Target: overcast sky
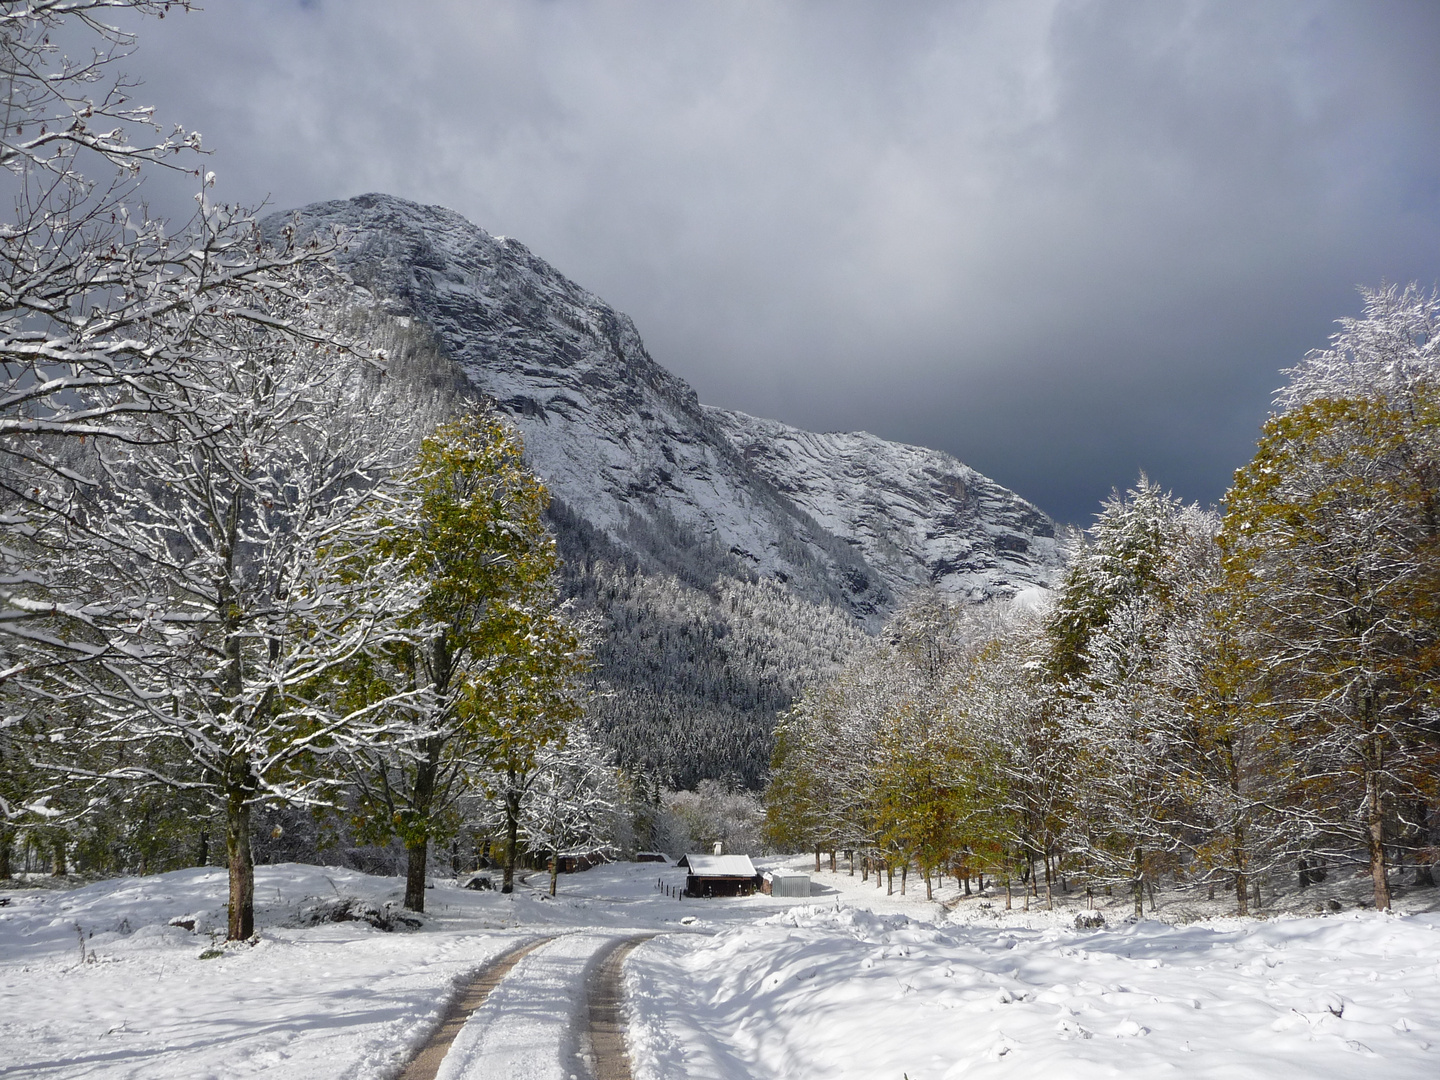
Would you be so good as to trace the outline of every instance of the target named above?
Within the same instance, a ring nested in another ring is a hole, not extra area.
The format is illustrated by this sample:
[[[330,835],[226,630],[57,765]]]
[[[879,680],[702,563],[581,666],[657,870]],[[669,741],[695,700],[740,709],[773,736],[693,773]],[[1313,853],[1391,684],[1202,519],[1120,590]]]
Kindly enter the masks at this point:
[[[1132,483],[1140,469],[1187,498],[1216,501],[1250,452],[1282,369],[1328,338],[1335,318],[1360,312],[1356,284],[1440,280],[1440,5],[1428,0],[1329,2],[1043,2],[581,3],[562,0],[203,0],[208,10],[141,24],[140,51],[128,62],[163,119],[203,132],[225,198],[283,208],[377,190],[453,208],[495,234],[511,236],[635,319],[655,359],[692,383],[703,401],[821,430],[855,429],[947,450],[1067,521],[1086,522],[1109,489]]]

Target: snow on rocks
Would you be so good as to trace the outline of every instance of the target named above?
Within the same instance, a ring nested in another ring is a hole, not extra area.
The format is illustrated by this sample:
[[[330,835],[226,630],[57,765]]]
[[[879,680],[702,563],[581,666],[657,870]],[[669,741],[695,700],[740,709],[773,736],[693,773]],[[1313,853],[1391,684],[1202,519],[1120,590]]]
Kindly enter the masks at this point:
[[[1174,1067],[1188,1077],[1368,1077],[1379,1067],[1389,1078],[1432,1077],[1440,1070],[1440,916],[1353,915],[1177,927],[1146,921],[1107,931],[936,924],[846,907],[812,905],[704,939],[665,937],[641,946],[631,959],[627,982],[634,1012],[630,1033],[638,1080],[679,1077],[704,1078],[897,1076],[920,1078],[1147,1075]]]

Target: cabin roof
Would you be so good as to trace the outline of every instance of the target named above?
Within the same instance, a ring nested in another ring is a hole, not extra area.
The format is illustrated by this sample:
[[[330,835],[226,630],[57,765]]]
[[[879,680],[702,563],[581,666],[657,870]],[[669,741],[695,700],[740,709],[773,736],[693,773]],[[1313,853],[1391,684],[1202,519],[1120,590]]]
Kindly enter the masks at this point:
[[[691,875],[699,877],[755,877],[756,871],[749,857],[744,855],[722,855],[686,854],[677,865],[682,865],[689,868]]]

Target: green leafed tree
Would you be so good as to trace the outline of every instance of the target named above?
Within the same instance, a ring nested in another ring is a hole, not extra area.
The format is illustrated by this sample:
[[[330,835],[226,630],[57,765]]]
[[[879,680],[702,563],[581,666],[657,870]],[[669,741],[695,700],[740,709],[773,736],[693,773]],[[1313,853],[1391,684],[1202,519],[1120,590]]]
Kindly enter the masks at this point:
[[[506,885],[511,883],[520,802],[541,748],[560,741],[580,710],[574,686],[585,662],[577,631],[557,608],[555,545],[542,520],[547,501],[546,489],[525,464],[519,433],[493,410],[480,408],[439,427],[424,442],[399,494],[383,494],[368,530],[371,557],[397,562],[418,587],[418,601],[405,618],[407,637],[360,661],[351,675],[348,693],[390,703],[391,737],[357,751],[356,781],[360,792],[361,824],[376,838],[398,835],[408,852],[405,906],[423,912],[428,845],[457,827],[459,801],[487,779],[507,807],[505,828],[510,840]]]

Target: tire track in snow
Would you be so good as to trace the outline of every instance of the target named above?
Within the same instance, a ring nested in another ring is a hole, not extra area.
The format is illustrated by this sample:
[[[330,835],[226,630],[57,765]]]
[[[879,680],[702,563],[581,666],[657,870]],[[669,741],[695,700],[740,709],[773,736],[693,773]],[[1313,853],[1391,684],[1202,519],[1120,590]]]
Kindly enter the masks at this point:
[[[491,992],[525,955],[553,940],[553,935],[532,940],[498,957],[486,965],[447,1007],[439,1027],[401,1074],[400,1080],[433,1080],[454,1041],[470,1017],[485,1001]]]
[[[586,1071],[582,1051],[587,979],[599,953],[623,935],[589,930],[561,935],[525,957],[492,991],[460,1032],[436,1074],[434,1080],[571,1080]]]
[[[623,965],[630,952],[640,944],[653,938],[656,934],[644,934],[613,942],[599,957],[598,962],[592,970],[587,987],[586,1047],[582,1055],[593,1080],[632,1080],[629,1055],[625,1038],[627,1023],[624,1011]]]

